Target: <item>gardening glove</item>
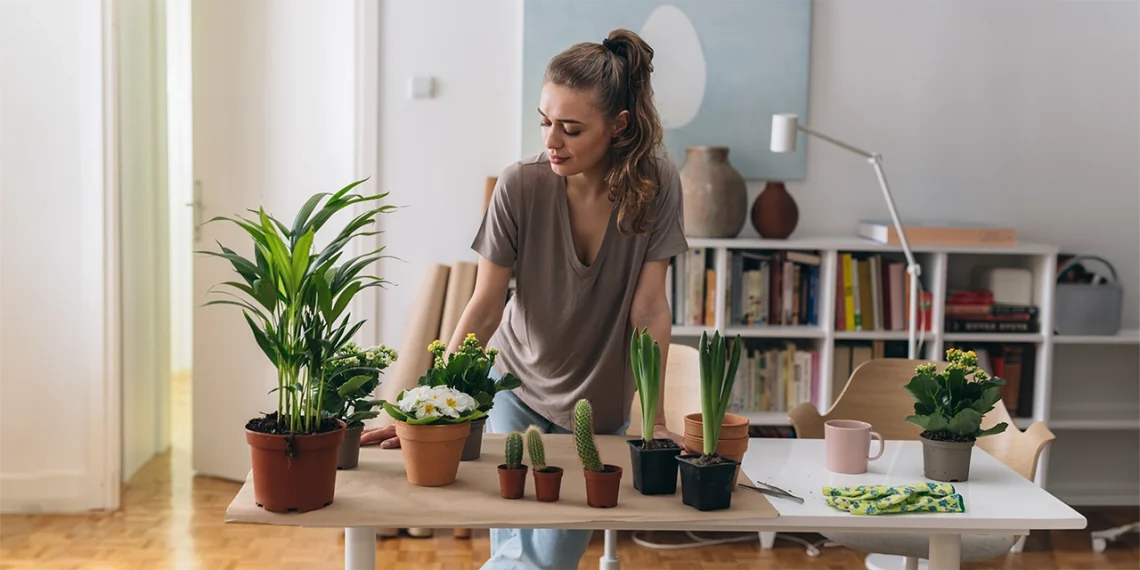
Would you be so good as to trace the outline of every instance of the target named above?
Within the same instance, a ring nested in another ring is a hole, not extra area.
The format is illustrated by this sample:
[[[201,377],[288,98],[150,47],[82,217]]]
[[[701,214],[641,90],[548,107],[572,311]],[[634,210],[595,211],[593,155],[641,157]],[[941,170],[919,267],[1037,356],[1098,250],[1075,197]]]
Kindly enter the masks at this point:
[[[823,493],[828,504],[832,507],[858,515],[892,514],[914,512],[965,512],[963,497],[950,484],[926,482],[902,486],[873,486],[823,487]]]

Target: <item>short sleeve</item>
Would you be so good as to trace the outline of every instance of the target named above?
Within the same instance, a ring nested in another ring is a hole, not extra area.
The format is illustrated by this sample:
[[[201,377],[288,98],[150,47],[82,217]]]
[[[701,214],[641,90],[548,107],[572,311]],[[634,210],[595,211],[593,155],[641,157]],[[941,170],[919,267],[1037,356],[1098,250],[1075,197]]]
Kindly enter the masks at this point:
[[[683,196],[679,172],[667,157],[659,158],[658,178],[661,184],[652,228],[646,254],[646,261],[655,261],[673,257],[688,250],[689,246],[684,231],[684,215]]]
[[[518,254],[518,238],[519,234],[518,213],[520,182],[520,165],[516,163],[502,171],[497,180],[480,227],[472,244],[472,249],[488,260],[500,266],[509,267],[513,266]]]

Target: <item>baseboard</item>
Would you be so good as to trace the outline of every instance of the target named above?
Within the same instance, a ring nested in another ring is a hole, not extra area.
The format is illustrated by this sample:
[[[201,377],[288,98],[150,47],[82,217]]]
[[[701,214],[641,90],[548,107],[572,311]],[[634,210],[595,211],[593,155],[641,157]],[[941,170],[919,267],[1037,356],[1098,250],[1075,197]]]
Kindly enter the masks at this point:
[[[80,471],[57,471],[33,473],[0,473],[0,514],[71,513],[103,508],[103,495],[97,490],[102,487],[87,473]]]

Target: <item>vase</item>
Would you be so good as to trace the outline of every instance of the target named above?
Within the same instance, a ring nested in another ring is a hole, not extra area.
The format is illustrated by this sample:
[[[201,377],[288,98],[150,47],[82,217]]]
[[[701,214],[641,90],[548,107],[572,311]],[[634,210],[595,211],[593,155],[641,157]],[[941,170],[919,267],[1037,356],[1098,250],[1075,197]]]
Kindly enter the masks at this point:
[[[737,236],[744,226],[747,212],[747,189],[744,179],[728,160],[729,148],[720,146],[687,146],[685,161],[679,171],[683,193],[685,234],[690,237],[729,238]]]
[[[752,224],[761,237],[771,239],[785,239],[793,232],[798,222],[798,206],[787,190],[783,182],[773,181],[767,183],[762,191],[757,197],[751,210],[751,218]]]
[[[450,424],[416,425],[396,421],[396,433],[400,440],[400,447],[404,458],[407,481],[414,485],[428,487],[438,487],[452,484],[456,479],[464,444],[470,432],[470,422]]]
[[[336,419],[336,429],[319,433],[302,435],[284,435],[263,433],[246,428],[246,440],[251,449],[254,492],[256,504],[267,511],[301,513],[323,508],[331,504],[334,498],[337,473],[338,451],[345,434],[345,423]]]

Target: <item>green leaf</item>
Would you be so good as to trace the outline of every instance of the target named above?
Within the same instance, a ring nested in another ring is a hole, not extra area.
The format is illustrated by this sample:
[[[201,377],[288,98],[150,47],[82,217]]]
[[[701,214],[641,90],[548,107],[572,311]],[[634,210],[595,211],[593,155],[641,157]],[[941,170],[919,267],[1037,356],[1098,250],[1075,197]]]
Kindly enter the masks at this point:
[[[937,381],[934,377],[926,375],[916,375],[911,380],[905,387],[905,388],[917,402],[929,408],[937,408],[939,402],[937,395],[939,387]]]
[[[991,435],[995,435],[1003,432],[1007,429],[1008,425],[1006,422],[1003,422],[984,430],[979,431],[976,437],[982,437]]]
[[[522,384],[520,379],[508,372],[502,375],[495,385],[495,391],[512,390],[521,386]]]
[[[960,411],[949,420],[948,425],[946,429],[956,434],[966,436],[975,436],[979,431],[983,415],[972,408],[967,408]]]
[[[340,386],[337,390],[338,395],[343,398],[347,398],[356,393],[366,384],[372,379],[371,376],[365,375],[360,375],[353,377]]]
[[[381,403],[381,404],[386,412],[394,419],[407,422],[409,420],[408,416],[395,406],[385,401]],[[402,398],[402,392],[400,396]],[[399,400],[398,396],[397,402]]]
[[[991,410],[1001,398],[1001,391],[999,386],[994,386],[985,390],[977,401],[973,402],[971,407],[980,414],[985,414]]]
[[[912,415],[905,418],[905,421],[917,425],[927,431],[936,432],[945,431],[949,428],[946,420],[940,415],[931,415],[927,416],[919,415]]]
[[[314,234],[311,229],[300,237],[292,254],[293,255],[291,268],[293,281],[298,287],[308,270],[311,250]]]

